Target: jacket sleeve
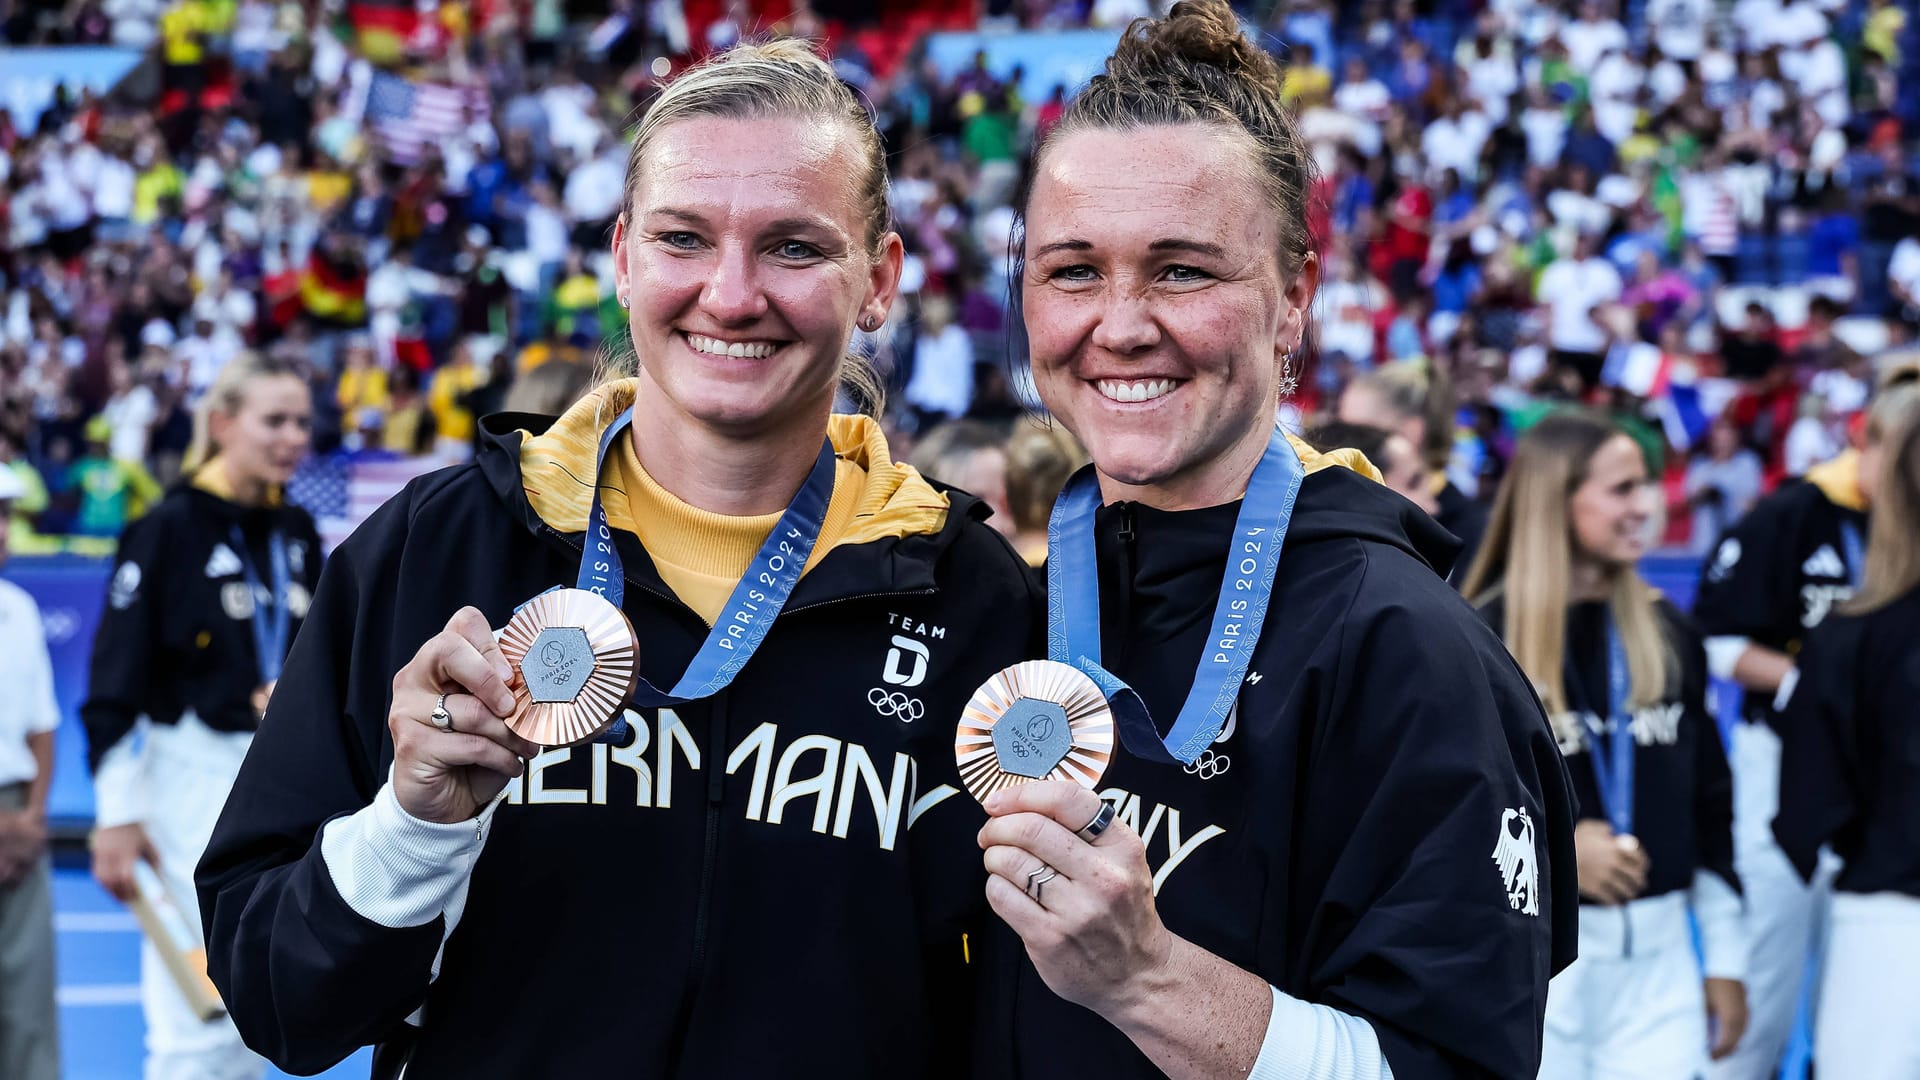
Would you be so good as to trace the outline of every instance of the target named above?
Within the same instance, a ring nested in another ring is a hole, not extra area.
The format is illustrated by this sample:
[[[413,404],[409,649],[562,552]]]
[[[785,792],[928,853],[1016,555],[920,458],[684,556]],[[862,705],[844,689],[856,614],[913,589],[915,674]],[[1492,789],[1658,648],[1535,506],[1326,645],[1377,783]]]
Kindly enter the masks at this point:
[[[1703,633],[1711,637],[1770,637],[1781,627],[1797,625],[1796,572],[1781,573],[1782,552],[1790,546],[1799,523],[1787,504],[1779,496],[1763,500],[1721,538],[1703,563],[1692,615]]]
[[[1803,879],[1812,881],[1821,847],[1856,818],[1860,811],[1861,772],[1856,659],[1859,644],[1856,620],[1842,617],[1826,621],[1810,635],[1798,659],[1801,677],[1780,717],[1782,743],[1778,812],[1772,825],[1774,836]]]
[[[1339,664],[1307,774],[1321,838],[1296,849],[1310,858],[1296,879],[1323,883],[1319,897],[1295,896],[1290,905],[1310,919],[1304,982],[1312,999],[1369,1021],[1397,1080],[1478,1076],[1520,1077],[1537,1073],[1548,978],[1572,959],[1578,918],[1572,842],[1573,808],[1563,764],[1537,699],[1498,641],[1463,604],[1441,604],[1421,593],[1345,622]]]
[[[151,675],[160,643],[160,613],[166,608],[166,519],[157,514],[132,522],[122,534],[92,650],[87,697],[79,710],[88,745],[88,764],[94,774],[97,826],[112,827],[141,821],[146,815],[144,780],[135,740],[129,738],[141,716],[152,708]]]
[[[1694,811],[1696,867],[1688,895],[1699,928],[1705,970],[1708,977],[1742,979],[1747,975],[1750,945],[1741,885],[1735,866],[1733,832],[1733,782],[1719,728],[1707,704],[1708,673],[1704,645],[1683,615],[1663,605],[1663,613],[1675,628],[1671,639],[1681,671],[1683,722],[1692,726]]]
[[[322,832],[331,820],[363,821],[376,814],[389,757],[386,720],[393,671],[418,643],[394,643],[392,598],[413,495],[411,489],[377,512],[329,561],[269,708],[198,868],[196,884],[207,939],[209,972],[246,1043],[282,1068],[301,1075],[322,1071],[361,1046],[392,1038],[425,997],[447,920],[430,911],[414,925],[385,925],[356,910],[342,895],[323,851]]]

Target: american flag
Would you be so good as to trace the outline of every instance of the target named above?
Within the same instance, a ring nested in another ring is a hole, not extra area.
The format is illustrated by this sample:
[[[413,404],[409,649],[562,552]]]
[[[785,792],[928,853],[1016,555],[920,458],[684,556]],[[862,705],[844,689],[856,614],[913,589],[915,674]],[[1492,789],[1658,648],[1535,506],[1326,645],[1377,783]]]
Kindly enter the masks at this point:
[[[414,82],[383,71],[376,71],[368,91],[365,116],[376,142],[381,146],[390,160],[402,166],[413,165],[423,157],[427,148],[488,118],[490,110],[486,89]]]
[[[353,453],[339,453],[307,461],[288,482],[288,499],[314,515],[325,551],[337,548],[362,522],[414,478],[447,464],[436,458],[406,458],[380,452]]]

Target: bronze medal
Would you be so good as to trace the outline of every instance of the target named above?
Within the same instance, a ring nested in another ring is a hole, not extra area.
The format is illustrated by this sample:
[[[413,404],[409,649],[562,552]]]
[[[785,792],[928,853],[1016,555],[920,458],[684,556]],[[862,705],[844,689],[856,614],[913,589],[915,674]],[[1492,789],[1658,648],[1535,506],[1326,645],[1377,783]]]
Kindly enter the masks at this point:
[[[257,719],[263,718],[267,710],[271,696],[277,684],[277,680],[265,683],[258,687],[251,695],[251,703]]]
[[[1115,722],[1105,697],[1091,678],[1069,664],[1039,659],[1007,667],[982,684],[964,708],[956,736],[956,759],[964,785],[978,801],[1003,788],[1043,779],[1068,780],[1094,791],[1114,753]]]
[[[520,607],[501,634],[499,646],[516,673],[511,686],[517,706],[505,723],[517,734],[544,747],[566,746],[588,741],[612,725],[621,715],[639,679],[637,635],[624,612],[607,599],[586,589],[566,588],[543,593]]]

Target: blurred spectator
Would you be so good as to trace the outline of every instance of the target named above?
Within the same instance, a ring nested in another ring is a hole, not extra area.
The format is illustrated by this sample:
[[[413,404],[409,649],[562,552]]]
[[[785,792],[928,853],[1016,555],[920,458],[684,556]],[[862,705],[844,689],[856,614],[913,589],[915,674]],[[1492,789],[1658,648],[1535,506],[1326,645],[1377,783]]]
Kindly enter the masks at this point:
[[[916,410],[924,427],[943,419],[954,419],[966,415],[974,399],[974,355],[972,341],[964,329],[954,323],[954,305],[944,296],[929,296],[922,303],[922,322],[913,355],[913,370],[904,395],[908,404]]]
[[[38,607],[24,589],[0,579],[0,682],[7,690],[0,707],[0,986],[5,989],[5,1020],[0,1022],[0,1058],[10,1080],[56,1080],[60,1076],[58,1018],[55,997],[54,929],[47,841],[47,801],[54,761],[54,733],[60,722],[46,635]],[[0,569],[7,563],[13,504],[28,492],[12,472],[0,468]]]
[[[1703,556],[1734,523],[1744,516],[1761,494],[1764,477],[1760,459],[1753,451],[1742,445],[1740,429],[1730,418],[1720,417],[1710,428],[1707,440],[1688,467],[1685,478],[1685,493],[1692,515],[1690,551]]]
[[[1039,567],[1046,559],[1048,524],[1054,502],[1068,479],[1088,461],[1087,455],[1072,435],[1059,424],[1017,421],[1005,444],[1005,485],[1008,516],[1013,528],[1009,540],[1029,565]]]
[[[1008,461],[1003,438],[993,426],[977,420],[953,420],[935,427],[916,443],[912,463],[929,479],[960,489],[981,499],[994,512],[988,522],[1010,540],[1018,535],[1018,527],[1008,503]]]

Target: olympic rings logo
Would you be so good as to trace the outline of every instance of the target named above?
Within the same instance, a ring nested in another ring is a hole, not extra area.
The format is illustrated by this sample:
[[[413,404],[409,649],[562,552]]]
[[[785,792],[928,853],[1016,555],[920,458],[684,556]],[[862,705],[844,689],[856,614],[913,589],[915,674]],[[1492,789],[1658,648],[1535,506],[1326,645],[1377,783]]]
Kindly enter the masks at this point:
[[[1224,754],[1220,754],[1209,748],[1193,761],[1184,766],[1184,771],[1203,780],[1210,780],[1226,772],[1230,765],[1230,758]]]
[[[898,692],[889,692],[877,687],[870,690],[867,696],[868,703],[883,717],[897,717],[904,722],[910,723],[919,719],[924,715],[924,705],[920,700]]]

